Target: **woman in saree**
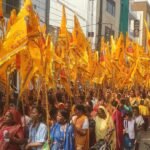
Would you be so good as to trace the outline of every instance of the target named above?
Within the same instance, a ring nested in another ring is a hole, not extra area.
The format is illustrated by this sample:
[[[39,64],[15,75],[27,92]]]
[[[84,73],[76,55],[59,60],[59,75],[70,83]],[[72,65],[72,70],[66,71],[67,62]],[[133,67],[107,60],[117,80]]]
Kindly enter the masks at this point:
[[[104,106],[99,106],[98,112],[95,118],[96,125],[95,126],[96,141],[98,142],[101,139],[105,139],[107,134],[109,133],[109,131],[113,130],[115,128],[113,122],[113,121],[110,115],[109,114],[109,113]],[[114,131],[111,136],[110,139],[112,141],[111,145],[111,149],[114,150],[115,150],[116,138],[115,131]]]
[[[80,105],[76,105],[75,108],[75,114],[72,118],[72,122],[74,126],[75,132],[75,144],[76,150],[88,150],[89,148],[89,122],[88,118],[85,114],[85,108],[84,106],[79,104]]]
[[[21,116],[18,111],[14,108],[13,108],[11,109],[10,109],[5,113],[3,118],[0,123],[0,150],[20,150],[20,145],[24,144],[25,140],[24,139],[24,134],[23,129],[21,125]]]
[[[51,150],[75,150],[74,137],[74,133],[73,126],[74,125],[70,124],[69,119],[69,112],[64,109],[62,109],[58,111],[57,116],[57,122],[52,126],[50,131],[51,145]]]
[[[116,150],[121,150],[123,149],[122,145],[123,147],[123,127],[124,129],[123,124],[123,118],[120,110],[119,109],[119,105],[117,101],[113,100],[112,103],[112,110],[113,108],[112,114],[112,118],[115,126],[116,132]]]

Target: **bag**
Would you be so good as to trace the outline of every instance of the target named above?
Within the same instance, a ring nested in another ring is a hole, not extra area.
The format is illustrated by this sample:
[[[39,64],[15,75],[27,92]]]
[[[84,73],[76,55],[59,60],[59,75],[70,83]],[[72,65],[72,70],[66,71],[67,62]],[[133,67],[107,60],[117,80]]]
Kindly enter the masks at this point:
[[[128,134],[126,132],[124,135],[124,141],[123,141],[125,149],[126,148],[132,148],[133,146],[132,140],[130,139]]]
[[[48,142],[49,141],[46,141],[43,146],[42,149],[43,150],[50,150],[50,146]]]

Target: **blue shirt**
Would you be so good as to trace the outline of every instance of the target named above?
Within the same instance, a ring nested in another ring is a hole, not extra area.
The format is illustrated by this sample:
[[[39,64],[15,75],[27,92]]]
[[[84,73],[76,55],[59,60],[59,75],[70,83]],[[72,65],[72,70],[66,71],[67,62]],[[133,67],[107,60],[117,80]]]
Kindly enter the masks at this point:
[[[50,132],[50,136],[52,141],[51,150],[75,150],[74,135],[74,130],[72,125],[70,124],[66,124],[66,129],[64,130],[62,130],[62,126],[59,124],[57,123],[53,125]]]
[[[43,123],[41,123],[37,126],[33,127],[33,124],[30,125],[29,130],[29,141],[32,143],[37,142],[41,142],[42,143],[46,142],[47,136],[47,126]],[[32,150],[42,150],[42,147],[37,147],[39,148],[32,148]]]

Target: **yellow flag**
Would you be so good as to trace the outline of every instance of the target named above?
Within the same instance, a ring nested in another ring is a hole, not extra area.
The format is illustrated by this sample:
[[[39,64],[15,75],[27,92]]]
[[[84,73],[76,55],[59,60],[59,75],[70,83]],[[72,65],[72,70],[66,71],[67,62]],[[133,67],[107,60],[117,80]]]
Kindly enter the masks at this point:
[[[139,59],[137,59],[133,70],[129,79],[129,81],[133,81],[134,77],[135,77],[135,73],[136,73],[139,62]]]
[[[33,8],[31,0],[25,0],[24,3],[23,7],[21,9],[18,14],[17,19],[18,20],[22,18],[22,17],[29,16],[31,12],[32,14],[33,12]]]
[[[111,38],[111,53],[112,57],[111,55],[112,59],[115,59],[116,51],[117,49],[115,41],[112,35]]]
[[[28,88],[29,83],[34,76],[35,74],[38,70],[38,68],[37,67],[33,67],[30,71],[29,73],[28,71],[28,75],[27,73],[24,81],[21,85],[20,96],[21,96],[24,91],[24,90]]]
[[[124,38],[122,33],[120,33],[119,37],[116,44],[116,51],[115,56],[115,60],[119,60],[120,56],[122,52],[123,50],[124,52]]]
[[[64,69],[62,69],[60,73],[60,81],[61,83],[64,87],[68,95],[72,97],[73,96],[72,93],[69,82],[67,79],[67,77]]]
[[[50,79],[53,81],[51,82],[50,80],[51,83],[54,82],[53,79],[53,60],[54,50],[53,45],[51,41],[50,35],[47,36],[46,48],[46,52],[45,67],[45,73],[48,78],[47,80]]]
[[[8,68],[16,68],[15,67],[15,57],[12,58],[8,60],[1,66],[0,67],[0,77],[5,83],[6,81],[6,77],[7,75],[6,74],[8,70]],[[12,70],[9,69],[10,71],[8,72],[14,71],[11,69]]]
[[[5,49],[5,54],[10,51],[18,47],[24,43],[27,42],[28,38],[27,29],[27,25],[25,19],[26,18],[23,18],[21,19],[13,25],[12,26],[7,35],[6,36],[5,40],[3,44],[3,49]]]
[[[146,31],[146,39],[148,48],[148,52],[150,55],[150,35],[149,28],[146,21],[144,20]]]
[[[73,42],[76,47],[75,50],[74,48],[76,55],[80,58],[79,62],[80,60],[80,64],[87,64],[88,62],[88,51],[87,53],[88,42],[83,32],[79,22],[76,16],[74,16],[74,27],[72,35],[73,35]]]
[[[24,84],[26,79],[28,75],[31,71],[33,67],[33,59],[32,61],[31,56],[28,50],[28,49],[25,50],[20,53],[21,65],[20,69],[21,83],[22,87],[23,85]]]
[[[60,28],[59,37],[66,37],[67,39],[67,34],[68,34],[66,26],[67,23],[66,18],[65,8],[63,5],[62,12],[62,17],[61,24]]]
[[[32,58],[33,59],[41,61],[41,54],[40,49],[36,43],[35,41],[29,40],[28,44],[28,48],[31,56]]]
[[[134,58],[135,48],[134,50],[133,40],[132,42],[128,35],[127,33],[126,35],[126,48],[125,46],[126,51],[126,55],[129,57]]]
[[[3,17],[3,10],[2,7],[3,9],[2,5],[2,1],[4,0],[0,0],[0,18]]]
[[[16,21],[17,16],[16,11],[14,8],[11,12],[11,14],[7,24],[7,33],[9,31],[11,27]]]
[[[99,64],[104,67],[105,67],[106,63],[106,44],[104,40],[104,37],[101,37],[101,44],[100,57],[100,63]]]
[[[31,35],[37,34],[38,31],[39,33],[40,28],[39,30],[40,23],[39,18],[37,14],[37,12],[36,14],[33,8],[31,0],[26,0],[24,3],[23,7],[22,7],[17,16],[17,19],[16,20],[18,21],[23,18],[25,18],[27,22],[28,26],[28,35],[33,36]]]

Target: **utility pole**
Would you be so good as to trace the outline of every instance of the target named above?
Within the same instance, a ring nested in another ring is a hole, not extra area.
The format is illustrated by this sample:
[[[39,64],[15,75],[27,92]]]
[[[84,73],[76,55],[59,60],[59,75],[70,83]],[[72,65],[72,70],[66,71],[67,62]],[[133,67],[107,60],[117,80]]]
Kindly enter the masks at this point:
[[[93,23],[94,11],[93,13],[94,9],[94,1],[96,0],[89,0],[89,10],[91,11],[88,11],[88,17],[89,15],[88,22],[87,24],[91,24],[92,25],[88,26],[87,27],[88,38],[91,43],[93,49],[93,42],[92,44],[94,35],[93,28]]]
[[[45,11],[45,23],[47,28],[46,29],[47,34],[49,30],[50,21],[49,18],[50,13],[49,15],[50,11],[50,0],[46,0],[45,5],[46,10]]]
[[[99,22],[98,35],[99,35],[98,38],[97,46],[97,50],[100,51],[101,45],[100,38],[101,40],[102,27],[102,23],[103,19],[102,21],[103,13],[103,0],[100,0],[100,5],[99,18]]]

